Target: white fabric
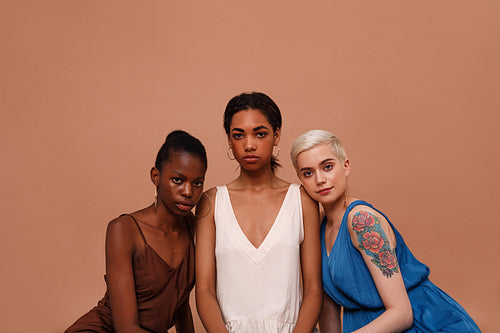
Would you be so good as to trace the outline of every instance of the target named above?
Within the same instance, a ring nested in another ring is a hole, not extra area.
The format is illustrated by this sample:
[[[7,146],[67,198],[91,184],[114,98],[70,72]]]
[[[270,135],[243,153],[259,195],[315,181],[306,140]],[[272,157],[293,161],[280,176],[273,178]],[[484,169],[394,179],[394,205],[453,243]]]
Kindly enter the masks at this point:
[[[259,248],[255,248],[247,238],[237,222],[226,186],[217,187],[215,206],[216,248],[215,248],[217,275],[216,285],[217,297],[224,321],[229,332],[248,333],[262,332],[291,333],[296,323],[301,302],[300,269],[300,246],[304,237],[300,185],[291,183],[278,214],[269,232]]]

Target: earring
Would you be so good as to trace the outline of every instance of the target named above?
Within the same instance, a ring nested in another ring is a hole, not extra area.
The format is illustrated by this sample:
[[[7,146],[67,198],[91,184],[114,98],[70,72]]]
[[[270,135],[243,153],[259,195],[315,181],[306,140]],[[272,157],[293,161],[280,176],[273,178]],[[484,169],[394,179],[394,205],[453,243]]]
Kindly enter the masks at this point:
[[[345,180],[346,180],[345,190],[344,205],[346,209],[348,205],[347,202],[348,204],[348,197],[349,193],[348,186],[349,182],[348,184],[348,177],[347,175]]]
[[[158,198],[158,194],[157,187],[155,187],[155,194],[154,199],[155,197],[154,205],[156,209]]]
[[[275,157],[273,158],[277,159],[280,153],[280,149],[279,146],[273,146],[273,150],[272,157]],[[274,147],[278,148],[277,149],[276,155],[274,152]]]
[[[234,153],[232,154],[232,158],[231,156],[232,150],[230,146],[229,145],[226,153],[227,157],[231,160],[235,160]]]

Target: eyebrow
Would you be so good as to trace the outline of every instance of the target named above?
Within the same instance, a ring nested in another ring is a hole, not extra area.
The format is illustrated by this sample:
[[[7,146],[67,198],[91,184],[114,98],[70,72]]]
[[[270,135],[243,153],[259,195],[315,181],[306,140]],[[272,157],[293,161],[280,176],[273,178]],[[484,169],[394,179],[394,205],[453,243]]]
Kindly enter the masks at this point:
[[[266,126],[262,125],[257,127],[256,127],[252,130],[254,131],[258,131],[264,129],[268,130],[268,128]]]
[[[319,163],[319,165],[322,165],[326,163],[331,161],[335,161],[336,160],[332,158],[328,158],[324,160]],[[308,167],[304,167],[299,170],[300,172],[313,169],[314,168]]]
[[[335,159],[333,158],[328,158],[324,160],[319,164],[321,165],[331,161],[335,161]]]
[[[263,125],[259,126],[258,126],[254,128],[253,129],[254,132],[257,131],[264,129],[269,130],[269,128]],[[231,132],[235,131],[240,132],[246,132],[243,129],[235,127],[235,128],[232,129]]]

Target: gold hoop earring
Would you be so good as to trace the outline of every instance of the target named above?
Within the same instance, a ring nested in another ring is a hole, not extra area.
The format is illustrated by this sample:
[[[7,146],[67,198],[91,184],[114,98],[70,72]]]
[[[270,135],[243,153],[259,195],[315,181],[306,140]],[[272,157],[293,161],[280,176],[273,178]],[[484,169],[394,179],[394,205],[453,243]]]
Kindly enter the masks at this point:
[[[278,158],[280,153],[280,149],[279,146],[273,146],[273,150],[272,157],[274,157],[276,159]],[[277,152],[275,155],[274,148],[275,147],[277,148]]]
[[[232,152],[232,150],[230,146],[229,145],[226,153],[227,157],[231,160],[235,160],[235,157],[233,152],[232,156],[231,158],[230,152]]]

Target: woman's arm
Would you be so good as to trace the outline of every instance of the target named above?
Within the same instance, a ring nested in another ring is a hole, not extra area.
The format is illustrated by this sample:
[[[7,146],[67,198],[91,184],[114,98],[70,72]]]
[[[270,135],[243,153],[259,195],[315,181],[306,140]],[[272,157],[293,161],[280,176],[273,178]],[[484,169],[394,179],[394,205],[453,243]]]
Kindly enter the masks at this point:
[[[106,256],[106,266],[107,282],[111,305],[113,324],[116,333],[147,333],[147,331],[141,328],[139,323],[134,278],[132,264],[132,259],[136,249],[136,242],[137,228],[130,217],[121,217],[110,222],[107,229],[105,250]]]
[[[203,195],[198,204],[196,209],[198,217],[196,223],[196,253],[195,257],[196,267],[196,299],[197,309],[201,320],[205,328],[208,333],[219,332],[227,332],[216,296],[216,273],[215,250],[215,232],[214,209],[216,188],[208,190],[205,196]]]
[[[303,216],[304,234],[304,239],[301,245],[301,264],[303,287],[303,299],[294,332],[305,332],[309,333],[314,329],[320,313],[322,305],[322,300],[321,259],[319,233],[319,216],[317,203],[312,200],[301,185],[301,196]]]
[[[349,217],[349,232],[354,245],[358,248],[370,272],[386,310],[378,317],[367,325],[361,328],[355,332],[381,332],[386,333],[403,331],[413,326],[413,315],[411,306],[400,271],[395,251],[396,239],[393,231],[390,225],[384,217],[376,211],[363,205],[360,210],[353,211]]]
[[[176,315],[175,326],[176,333],[194,333],[194,327],[191,309],[190,308],[189,299],[184,302],[184,303],[178,310]]]
[[[324,297],[323,300],[323,307],[320,315],[319,322],[319,326],[321,333],[341,333],[341,321],[340,317],[341,311],[340,312],[341,307],[331,299],[326,292],[323,292]]]

